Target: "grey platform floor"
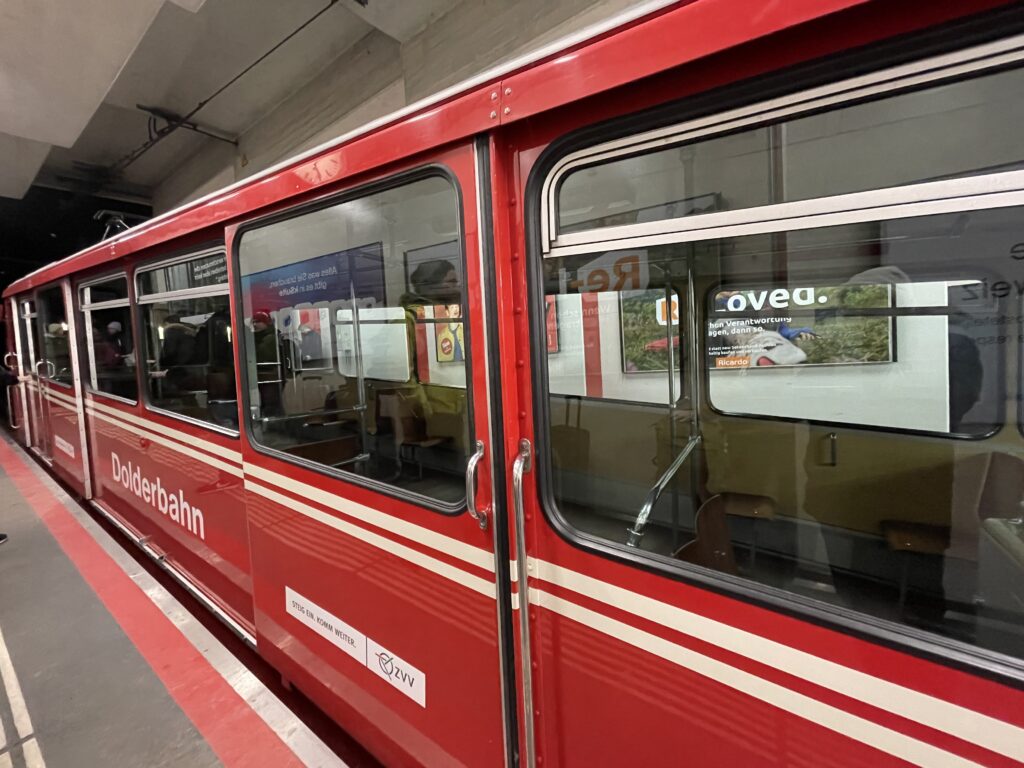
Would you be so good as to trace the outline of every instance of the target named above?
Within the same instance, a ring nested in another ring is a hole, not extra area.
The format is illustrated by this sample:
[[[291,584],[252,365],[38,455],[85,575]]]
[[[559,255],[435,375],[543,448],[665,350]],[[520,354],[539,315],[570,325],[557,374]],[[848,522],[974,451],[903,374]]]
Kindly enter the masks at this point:
[[[0,547],[0,739],[0,768],[107,768],[125,766],[204,768],[223,764],[70,559],[0,465],[0,530],[9,534],[9,541]],[[222,674],[297,757],[297,765],[336,766],[346,765],[270,692],[243,667],[143,569],[110,536],[37,467],[29,467],[53,494],[45,503],[61,503],[212,664],[211,674]],[[251,762],[243,756],[235,765],[263,765],[255,755]]]

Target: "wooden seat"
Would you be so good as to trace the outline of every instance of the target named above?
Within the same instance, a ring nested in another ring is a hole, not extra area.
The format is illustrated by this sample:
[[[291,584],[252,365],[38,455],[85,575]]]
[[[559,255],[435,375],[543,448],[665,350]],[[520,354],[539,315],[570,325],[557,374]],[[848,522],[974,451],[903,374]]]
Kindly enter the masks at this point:
[[[718,494],[709,499],[699,508],[695,520],[695,538],[676,551],[674,556],[678,559],[722,572],[737,575],[737,570],[731,536],[727,518],[727,503],[726,494]]]
[[[412,459],[417,465],[420,478],[422,479],[423,469],[421,451],[438,446],[447,440],[443,437],[431,437],[427,433],[425,420],[416,414],[414,398],[397,391],[390,394],[381,394],[378,398],[378,411],[381,416],[389,421],[394,437],[396,465],[396,477],[402,474],[403,450],[407,448],[412,452]]]

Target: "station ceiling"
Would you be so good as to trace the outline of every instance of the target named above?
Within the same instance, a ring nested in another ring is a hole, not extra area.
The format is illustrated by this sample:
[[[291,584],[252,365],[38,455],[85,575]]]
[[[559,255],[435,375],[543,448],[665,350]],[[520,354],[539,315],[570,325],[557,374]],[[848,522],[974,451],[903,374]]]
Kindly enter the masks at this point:
[[[141,105],[184,116],[319,11],[323,14],[197,112],[191,120],[208,133],[228,140],[239,135],[375,28],[403,43],[455,4],[453,0],[126,0],[9,0],[0,7],[0,197],[22,198],[32,184],[147,203],[154,189],[205,142],[220,140],[180,128],[119,172],[110,172],[167,121],[139,109]]]

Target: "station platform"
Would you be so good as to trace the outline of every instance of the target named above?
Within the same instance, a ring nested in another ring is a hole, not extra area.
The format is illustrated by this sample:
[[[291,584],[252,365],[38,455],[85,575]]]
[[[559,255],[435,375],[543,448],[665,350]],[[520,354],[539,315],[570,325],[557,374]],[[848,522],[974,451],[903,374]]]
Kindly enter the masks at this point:
[[[275,692],[265,682],[274,676],[268,669],[254,671],[207,620],[201,621],[173,594],[174,582],[136,560],[127,541],[116,539],[9,438],[0,433],[0,531],[10,534],[0,551],[0,768],[108,768],[112,766],[267,767],[311,766],[360,768],[376,765],[356,748],[341,756],[329,725],[315,730],[286,702],[288,691]]]

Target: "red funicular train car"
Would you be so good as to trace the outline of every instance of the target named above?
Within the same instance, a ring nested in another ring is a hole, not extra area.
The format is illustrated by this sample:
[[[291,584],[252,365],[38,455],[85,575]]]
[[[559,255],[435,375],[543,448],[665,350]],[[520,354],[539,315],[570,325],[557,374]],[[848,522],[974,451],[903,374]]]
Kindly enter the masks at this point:
[[[1024,13],[1005,1],[698,0],[637,6],[628,16],[455,89],[27,276],[6,290],[19,384],[9,390],[16,433],[58,476],[155,556],[275,666],[388,764],[575,766],[616,765],[1024,765],[1024,328]]]

